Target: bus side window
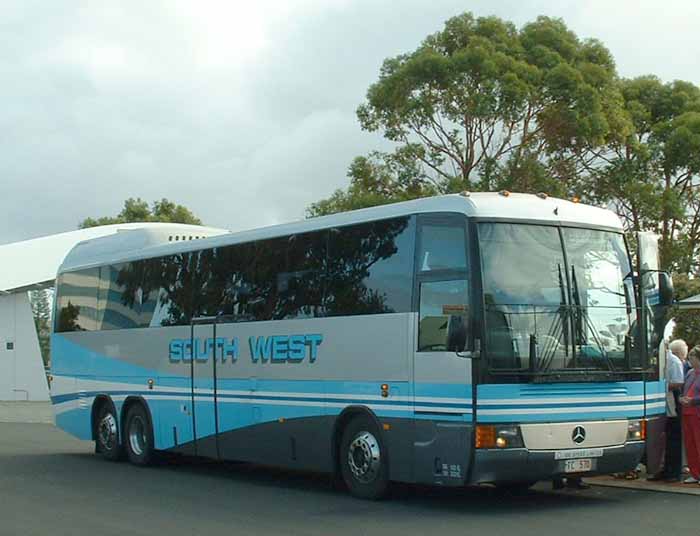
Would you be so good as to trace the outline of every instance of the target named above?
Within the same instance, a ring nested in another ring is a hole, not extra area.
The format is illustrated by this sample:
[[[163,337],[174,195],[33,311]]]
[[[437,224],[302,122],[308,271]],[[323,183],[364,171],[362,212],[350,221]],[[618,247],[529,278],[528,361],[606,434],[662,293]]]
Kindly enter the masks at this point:
[[[469,300],[468,281],[460,280],[425,282],[420,285],[419,337],[418,352],[443,351],[461,351],[465,349],[468,341],[469,317]]]

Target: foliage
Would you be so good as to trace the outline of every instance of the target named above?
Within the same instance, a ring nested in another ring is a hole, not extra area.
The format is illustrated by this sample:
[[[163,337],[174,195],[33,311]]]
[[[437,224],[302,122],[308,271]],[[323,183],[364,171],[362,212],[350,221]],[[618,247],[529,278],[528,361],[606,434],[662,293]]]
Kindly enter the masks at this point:
[[[700,273],[700,88],[684,80],[665,83],[652,75],[623,80],[617,76],[612,56],[600,41],[579,39],[560,19],[540,17],[520,28],[495,17],[477,18],[466,12],[447,21],[441,31],[427,37],[416,50],[386,60],[357,113],[362,129],[380,133],[395,146],[393,152],[377,152],[355,158],[348,171],[350,186],[310,206],[307,215],[313,216],[437,194],[469,190],[508,190],[535,193],[541,191],[560,197],[577,196],[590,203],[615,209],[629,231],[654,231],[660,235],[661,268],[693,278]]]
[[[42,357],[45,367],[50,363],[50,344],[51,322],[51,297],[52,291],[47,289],[29,291],[30,301]]]
[[[356,158],[350,168],[351,187],[311,206],[310,215],[428,195],[466,190],[496,190],[504,188],[564,196],[580,191],[576,163],[610,141],[621,140],[631,133],[631,123],[622,110],[622,99],[616,81],[614,62],[608,50],[597,40],[581,40],[560,20],[542,16],[520,29],[496,17],[476,18],[468,12],[447,21],[442,31],[428,37],[415,51],[385,60],[377,82],[369,88],[366,102],[357,109],[362,129],[381,133],[396,145],[395,151]],[[365,184],[391,187],[365,189]],[[365,170],[358,174],[357,166]]]
[[[182,205],[178,205],[164,198],[159,201],[155,201],[150,208],[148,203],[139,198],[129,198],[124,202],[124,206],[121,212],[116,216],[112,217],[88,218],[82,221],[79,225],[80,229],[98,226],[122,223],[143,222],[158,222],[179,223],[197,225],[201,225],[201,220],[194,215],[191,211]]]
[[[313,204],[307,210],[307,214],[311,217],[324,215],[394,202],[404,201],[437,194],[437,188],[429,182],[420,179],[417,161],[410,153],[410,147],[390,155],[373,152],[368,157],[360,156],[355,158],[349,167],[348,174],[351,183],[346,191],[338,190],[330,197]]]
[[[628,230],[651,230],[660,234],[662,267],[683,274],[698,271],[697,254],[700,247],[700,196],[698,192],[700,167],[700,88],[690,83],[678,81],[665,84],[652,75],[619,82],[625,111],[633,123],[634,133],[623,140],[615,140],[601,151],[594,166],[589,167],[587,198],[594,202],[612,203],[624,221]]]
[[[681,338],[691,347],[700,343],[700,311],[696,310],[684,310],[677,308],[673,308],[669,314],[675,321],[675,325],[673,333],[673,338]],[[696,278],[692,279],[685,275],[676,275],[673,279],[676,299],[680,300],[700,294],[700,279]]]

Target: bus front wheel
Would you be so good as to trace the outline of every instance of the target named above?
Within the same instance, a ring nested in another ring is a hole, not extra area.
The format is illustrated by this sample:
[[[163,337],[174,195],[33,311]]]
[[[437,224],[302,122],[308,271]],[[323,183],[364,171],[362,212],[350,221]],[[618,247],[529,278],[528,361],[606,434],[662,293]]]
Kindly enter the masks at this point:
[[[351,494],[359,498],[375,500],[381,498],[387,493],[389,481],[388,476],[388,466],[386,452],[381,440],[381,435],[375,422],[366,416],[359,416],[352,419],[343,432],[340,453],[340,466],[343,479]]]
[[[153,439],[153,432],[150,424],[150,420],[145,409],[141,404],[138,403],[131,406],[128,410],[124,430],[124,442],[129,461],[134,464],[142,466],[151,464],[154,458]]]

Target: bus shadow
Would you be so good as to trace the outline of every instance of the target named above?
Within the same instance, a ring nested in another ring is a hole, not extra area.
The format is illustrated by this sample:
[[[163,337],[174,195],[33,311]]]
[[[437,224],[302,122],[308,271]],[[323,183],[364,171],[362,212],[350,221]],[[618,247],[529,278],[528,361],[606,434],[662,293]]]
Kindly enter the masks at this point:
[[[596,504],[608,504],[620,501],[618,494],[607,489],[594,487],[584,490],[552,490],[551,482],[541,482],[526,492],[513,493],[497,489],[492,486],[444,487],[398,483],[393,483],[387,500],[376,504],[390,504],[439,511],[448,511],[482,515],[520,513],[540,509],[559,509],[584,508]],[[281,488],[287,490],[302,490],[312,494],[315,498],[321,495],[330,495],[354,501],[343,485],[328,474],[259,465],[242,462],[221,462],[207,459],[182,456],[167,456],[158,463],[162,469],[238,482],[258,487]],[[626,490],[624,499],[627,503],[639,494]]]
[[[211,489],[211,479],[215,480],[217,489],[226,488],[228,482],[265,490],[303,491],[312,502],[327,499],[340,503],[339,508],[344,509],[351,501],[355,507],[363,502],[351,497],[348,492],[329,475],[239,462],[221,462],[208,459],[169,455],[160,459],[156,466],[143,469],[124,463],[114,463],[101,460],[93,454],[85,452],[28,455],[25,462],[57,467],[62,459],[69,465],[79,463],[85,470],[72,473],[76,481],[83,475],[93,476],[95,472],[118,473],[120,479],[133,479],[135,485],[143,478],[152,481],[156,479],[167,488],[175,475],[207,480],[208,482],[190,482],[193,487],[205,486]],[[587,490],[577,491],[572,490],[552,491],[550,482],[542,482],[530,490],[520,493],[509,493],[487,486],[455,488],[393,483],[387,500],[378,502],[364,502],[369,509],[418,509],[424,512],[463,514],[482,516],[501,516],[520,515],[525,512],[585,509],[592,506],[616,504],[623,501],[627,504],[643,496],[643,492],[593,487]],[[83,487],[90,483],[75,483]]]

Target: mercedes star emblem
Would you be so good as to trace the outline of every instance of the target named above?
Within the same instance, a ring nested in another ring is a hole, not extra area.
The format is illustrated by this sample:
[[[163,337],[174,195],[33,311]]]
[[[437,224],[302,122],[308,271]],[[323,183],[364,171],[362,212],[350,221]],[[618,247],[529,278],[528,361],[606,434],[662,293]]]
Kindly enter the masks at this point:
[[[573,431],[572,434],[572,439],[575,443],[580,444],[584,441],[586,436],[586,432],[584,428],[581,426],[576,426]]]

